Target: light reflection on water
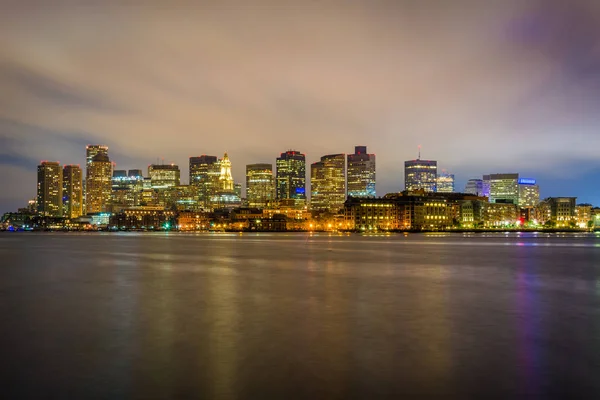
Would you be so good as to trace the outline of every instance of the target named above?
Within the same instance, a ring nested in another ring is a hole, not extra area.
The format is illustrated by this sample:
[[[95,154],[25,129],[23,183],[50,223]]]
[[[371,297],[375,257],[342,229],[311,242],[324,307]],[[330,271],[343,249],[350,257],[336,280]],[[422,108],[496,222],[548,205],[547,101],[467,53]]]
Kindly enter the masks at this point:
[[[0,253],[3,257],[0,303],[5,329],[0,331],[3,359],[27,361],[5,363],[8,398],[38,398],[49,392],[73,398],[192,398],[383,398],[447,396],[457,398],[521,397],[534,394],[545,399],[555,393],[574,398],[600,394],[600,385],[592,372],[600,362],[600,327],[600,243],[597,235],[485,234],[446,234],[373,236],[314,234],[112,234],[0,235]]]

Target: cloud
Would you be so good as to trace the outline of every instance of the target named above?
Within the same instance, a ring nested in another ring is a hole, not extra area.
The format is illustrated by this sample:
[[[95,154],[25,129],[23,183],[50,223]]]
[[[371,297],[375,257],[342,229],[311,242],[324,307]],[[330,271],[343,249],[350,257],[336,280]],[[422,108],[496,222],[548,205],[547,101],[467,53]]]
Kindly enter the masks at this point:
[[[415,157],[417,145],[422,144],[424,157],[437,159],[440,166],[456,174],[460,182],[483,173],[513,171],[548,177],[542,191],[553,194],[552,178],[569,171],[575,179],[586,177],[576,163],[596,165],[599,127],[600,12],[594,1],[516,1],[487,2],[463,0],[448,2],[429,1],[285,2],[169,2],[122,3],[109,1],[93,6],[19,2],[8,6],[0,17],[0,93],[0,117],[21,124],[18,132],[0,121],[0,138],[25,138],[9,148],[15,155],[83,164],[85,143],[108,143],[112,159],[123,168],[142,168],[159,158],[178,163],[186,176],[187,156],[229,152],[236,181],[242,182],[246,163],[273,162],[278,153],[292,148],[305,152],[312,163],[324,154],[352,151],[355,145],[364,144],[377,154],[379,194],[403,188],[403,160]],[[579,195],[600,199],[598,190],[582,187]],[[12,184],[13,177],[3,177],[1,184]]]

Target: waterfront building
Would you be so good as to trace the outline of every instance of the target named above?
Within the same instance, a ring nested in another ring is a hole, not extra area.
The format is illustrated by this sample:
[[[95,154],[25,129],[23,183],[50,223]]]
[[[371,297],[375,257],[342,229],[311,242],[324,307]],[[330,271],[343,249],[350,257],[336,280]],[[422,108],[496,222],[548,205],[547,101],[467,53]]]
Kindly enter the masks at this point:
[[[593,206],[590,204],[578,204],[575,209],[575,216],[578,227],[583,228],[593,227],[594,221],[594,215]]]
[[[311,209],[314,211],[327,211],[334,214],[343,208],[346,197],[346,193],[345,164],[346,158],[344,154],[334,154],[321,157],[321,161],[311,164]]]
[[[63,192],[62,196],[63,200],[63,216],[72,219],[80,217],[83,213],[83,190],[82,171],[79,165],[65,165],[63,169]]]
[[[576,224],[576,197],[551,197],[544,200],[550,205],[550,218],[553,223],[555,223],[556,227],[568,227]]]
[[[482,196],[487,197],[484,193],[483,183],[483,179],[469,179],[465,187],[465,193],[470,194],[477,196]],[[489,190],[488,193],[489,195]]]
[[[273,175],[273,169],[272,164],[266,164],[250,164],[246,166],[246,199],[250,208],[264,208],[272,205],[275,199],[275,181]]]
[[[276,160],[276,176],[275,180],[276,186],[276,196],[278,200],[282,201],[288,200],[293,203],[296,207],[303,208],[306,204],[306,159],[304,154],[294,150],[290,150],[281,154]]]
[[[86,213],[98,213],[108,211],[111,197],[112,183],[112,165],[107,155],[102,152],[98,152],[92,159],[90,163],[87,167],[86,188]]]
[[[383,230],[392,230],[401,229],[400,222],[400,205],[395,199],[377,198],[371,199],[367,198],[349,197],[344,204],[344,220],[343,229],[364,231]]]
[[[148,167],[148,175],[151,179],[152,188],[156,190],[161,190],[180,185],[180,171],[178,166],[174,164],[160,165],[153,164]]]
[[[63,170],[58,162],[42,161],[37,170],[37,210],[39,215],[51,217],[63,217]]]
[[[437,192],[437,161],[429,160],[422,160],[420,159],[405,161],[405,190],[411,191],[423,189],[426,192]]]
[[[520,218],[519,205],[508,202],[498,202],[496,203],[485,203],[483,210],[483,221],[485,227],[498,227],[511,225],[515,225]]]
[[[437,176],[436,191],[440,193],[453,193],[455,190],[455,178],[454,174],[450,174],[445,172],[443,172]]]
[[[519,173],[505,173],[501,174],[489,174],[489,199],[490,203],[510,203],[518,205],[519,203]]]
[[[175,229],[177,221],[174,212],[170,210],[166,210],[162,207],[143,206],[131,207],[125,208],[119,212],[114,214],[110,218],[110,225],[116,228],[123,229],[160,230],[164,230]]]
[[[376,197],[376,159],[375,154],[368,154],[366,146],[355,146],[355,154],[348,154],[347,159],[347,195],[351,197]]]
[[[524,178],[520,178],[518,181],[519,194],[518,195],[518,205],[522,208],[530,209],[534,207],[539,203],[540,197],[539,187],[536,183],[535,179]]]

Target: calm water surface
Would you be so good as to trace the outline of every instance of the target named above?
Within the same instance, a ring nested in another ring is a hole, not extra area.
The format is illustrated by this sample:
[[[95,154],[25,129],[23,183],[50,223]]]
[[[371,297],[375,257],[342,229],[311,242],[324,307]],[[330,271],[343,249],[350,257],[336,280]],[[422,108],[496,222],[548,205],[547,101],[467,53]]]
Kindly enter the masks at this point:
[[[351,236],[294,234],[16,234],[0,234],[0,398],[70,398],[74,399],[113,398],[282,398],[340,399],[357,398],[526,398],[600,398],[600,236],[531,234]]]

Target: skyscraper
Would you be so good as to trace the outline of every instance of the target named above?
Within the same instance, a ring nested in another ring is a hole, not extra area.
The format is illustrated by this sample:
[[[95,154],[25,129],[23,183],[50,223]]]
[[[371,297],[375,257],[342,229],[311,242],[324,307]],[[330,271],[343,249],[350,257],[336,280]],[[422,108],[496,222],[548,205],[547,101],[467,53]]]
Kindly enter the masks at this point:
[[[217,162],[220,168],[220,174],[218,178],[218,191],[211,197],[212,208],[231,208],[241,206],[241,199],[235,190],[234,183],[231,171],[232,164],[226,152],[223,158]]]
[[[108,157],[108,147],[104,145],[88,145],[86,148],[86,166],[89,166],[91,163],[93,158],[98,154],[102,154]]]
[[[117,170],[113,171],[112,180],[112,189],[111,200],[113,211],[117,211],[120,208],[126,207],[139,206],[142,200],[143,182],[144,178],[141,170],[136,169],[127,171],[123,170]]]
[[[190,157],[189,162],[189,173],[190,185],[195,185],[198,189],[199,202],[205,207],[209,207],[212,196],[216,194],[218,181],[220,174],[220,169],[217,156],[203,155],[198,157]]]
[[[344,154],[334,154],[321,157],[321,161],[311,164],[311,209],[315,211],[328,211],[334,213],[343,208],[346,197],[346,187],[345,166],[346,158]]]
[[[160,190],[180,185],[180,171],[178,166],[174,164],[161,165],[157,165],[153,164],[148,167],[148,174],[151,179],[152,187],[153,189]]]
[[[83,215],[83,194],[82,171],[79,165],[66,165],[63,169],[63,215],[67,218],[76,218]]]
[[[86,213],[93,213],[104,212],[108,211],[111,196],[112,182],[112,165],[107,155],[100,152],[93,157],[87,168],[86,187]]]
[[[273,176],[273,169],[272,164],[251,164],[246,166],[246,197],[249,207],[260,208],[266,207],[268,205],[275,199],[275,184]]]
[[[347,186],[348,196],[355,197],[376,197],[376,161],[375,154],[367,154],[367,146],[355,146],[355,153],[347,155]]]
[[[436,188],[437,193],[453,193],[455,190],[455,179],[454,174],[451,174],[444,172],[438,175],[437,179]]]
[[[506,203],[519,204],[519,188],[518,183],[519,177],[519,173],[507,173],[503,174],[489,174],[489,189],[490,187],[489,200],[490,203]]]
[[[536,183],[535,179],[524,178],[520,178],[518,181],[519,192],[518,203],[521,208],[533,208],[538,204],[540,200],[539,187]]]
[[[276,196],[279,201],[288,200],[292,201],[296,207],[303,207],[306,203],[306,162],[305,155],[297,151],[291,150],[281,154],[276,160]]]
[[[405,190],[409,190],[409,191],[422,189],[426,192],[437,192],[437,161],[416,159],[418,160],[413,160],[405,161]]]
[[[60,217],[63,215],[62,189],[63,185],[63,179],[62,170],[58,162],[43,161],[38,167],[37,190],[37,211],[41,216]]]
[[[470,194],[477,196],[484,196],[483,185],[483,180],[481,179],[469,179],[465,187],[465,193]]]

